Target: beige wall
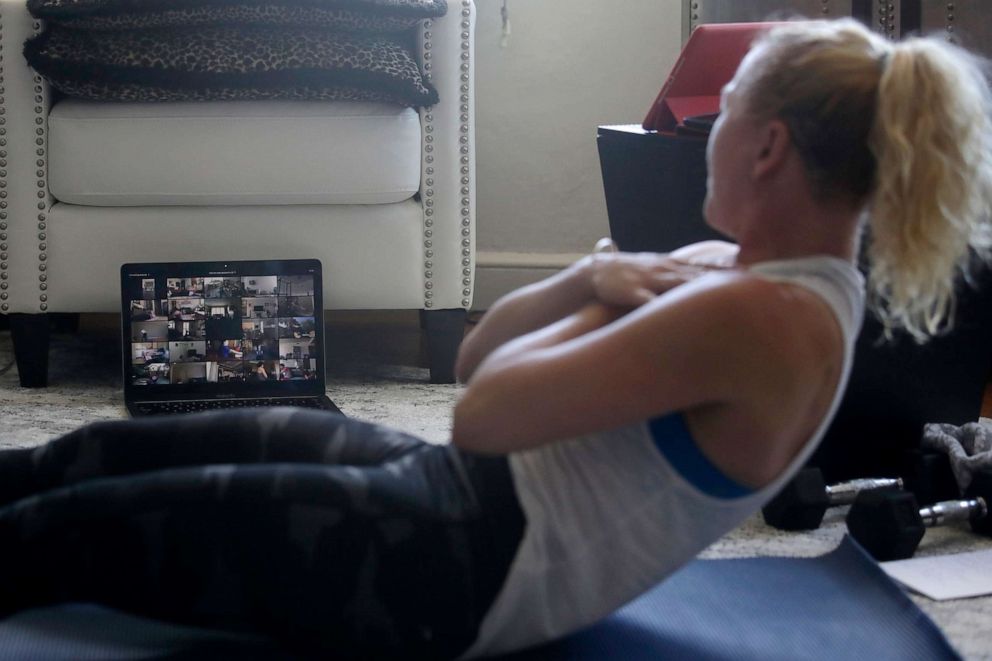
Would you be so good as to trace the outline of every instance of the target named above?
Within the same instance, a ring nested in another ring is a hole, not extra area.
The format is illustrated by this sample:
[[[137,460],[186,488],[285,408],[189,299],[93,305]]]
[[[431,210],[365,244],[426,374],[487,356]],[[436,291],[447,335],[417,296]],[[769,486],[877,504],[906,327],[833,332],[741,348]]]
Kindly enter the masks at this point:
[[[681,40],[681,0],[508,0],[512,32],[505,48],[501,46],[500,0],[476,0],[478,11],[476,67],[479,274],[475,308],[484,308],[504,290],[542,275],[542,271],[568,262],[574,254],[587,251],[597,239],[609,232],[596,144],[596,127],[601,124],[640,123],[679,52]]]

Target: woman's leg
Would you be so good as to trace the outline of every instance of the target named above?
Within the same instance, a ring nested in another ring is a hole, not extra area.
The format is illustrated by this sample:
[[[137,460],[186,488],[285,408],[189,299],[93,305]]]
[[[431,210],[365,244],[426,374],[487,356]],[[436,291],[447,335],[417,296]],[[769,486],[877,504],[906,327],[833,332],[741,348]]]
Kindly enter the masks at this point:
[[[506,535],[509,549],[516,545],[523,525],[500,532],[479,510],[470,486],[460,478],[449,449],[424,444],[380,465],[256,464],[179,468],[89,480],[24,499],[0,509],[0,606],[3,612],[63,601],[93,601],[144,615],[199,625],[269,634],[292,648],[321,652],[328,658],[447,658],[466,649],[495,593],[476,577],[507,570],[510,555],[494,558],[490,549],[501,545],[492,534]],[[516,508],[512,489],[505,502]]]
[[[330,413],[288,408],[272,408],[221,412],[93,423],[37,448],[0,452],[0,506],[26,496],[91,478],[125,475],[172,467],[236,463],[312,463],[356,465],[372,465],[387,461],[420,446],[423,442],[407,434]]]

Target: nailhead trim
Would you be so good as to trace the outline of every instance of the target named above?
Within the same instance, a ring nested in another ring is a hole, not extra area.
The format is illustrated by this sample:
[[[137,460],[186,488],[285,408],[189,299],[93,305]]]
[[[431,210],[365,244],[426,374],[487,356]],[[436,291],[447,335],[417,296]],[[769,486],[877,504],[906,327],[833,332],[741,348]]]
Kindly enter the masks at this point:
[[[35,74],[33,78],[35,96],[34,97],[35,107],[34,108],[37,140],[35,140],[37,161],[35,160],[39,203],[37,203],[38,255],[40,276],[39,277],[39,308],[42,312],[47,311],[47,268],[49,241],[47,234],[47,214],[49,206],[47,174],[47,127],[44,116],[45,96],[45,90],[41,76]],[[41,21],[33,21],[34,34],[38,34],[42,28]]]
[[[4,241],[2,248],[3,252],[0,256],[0,293],[0,311],[6,312],[11,308],[7,301],[9,295],[7,290],[9,286],[8,280],[9,278],[7,256],[7,235],[6,230],[8,229],[7,212],[3,210],[0,214],[0,231],[0,240]],[[2,16],[0,16],[0,95],[0,115],[6,115],[5,100],[5,83],[3,67],[3,56],[4,36]],[[6,148],[7,143],[6,134],[7,130],[5,126],[0,126],[0,147],[4,147],[0,154],[3,159],[3,166],[6,166],[7,153]],[[4,169],[0,174],[0,189],[7,188],[7,173]],[[7,198],[6,190],[2,190],[0,197]],[[0,208],[7,209],[7,202],[3,201]]]
[[[898,27],[896,23],[896,12],[894,0],[873,0],[872,5],[872,14],[875,18],[877,31],[890,39],[898,39]],[[705,0],[692,0],[688,3],[689,17],[689,28],[690,32],[700,24],[700,8]],[[835,13],[834,0],[820,0],[820,14],[825,17],[829,17]],[[952,12],[954,8],[953,2],[948,2],[948,22],[944,25],[949,40],[954,41],[953,33],[954,29]]]
[[[459,78],[460,82],[459,111],[459,146],[461,182],[460,215],[462,219],[463,291],[462,306],[466,308],[470,306],[472,265],[471,241],[470,150],[469,82],[472,69],[471,56],[471,32],[472,0],[462,0],[461,18]],[[433,221],[435,202],[434,136],[435,132],[433,108],[429,107],[423,110],[423,155],[424,171],[422,185],[424,222],[423,229],[424,261],[424,308],[432,308],[435,284],[434,279]],[[422,36],[423,76],[431,81],[433,65],[433,21],[425,20]]]
[[[692,0],[688,5],[690,19],[689,26],[690,34],[700,23],[700,8],[704,0]],[[821,14],[828,15],[832,12],[830,7],[832,0],[821,0]]]
[[[957,17],[955,13],[956,8],[954,2],[948,2],[946,5],[945,35],[947,40],[951,43],[958,43],[958,39],[955,33],[955,22]]]
[[[895,4],[887,0],[876,0],[876,4],[878,21],[878,31],[884,36],[891,40],[897,39],[896,13]]]
[[[432,68],[431,64],[433,43],[431,29],[433,25],[433,21],[427,19],[424,23],[424,29],[422,34],[423,74],[428,81],[432,79]],[[426,137],[422,146],[425,163],[433,163],[433,156],[426,155],[434,149],[426,140],[433,132],[433,107],[427,107],[422,115]],[[425,225],[428,218],[433,215],[433,194],[432,184],[423,183],[424,192],[423,198]],[[426,238],[428,229],[423,230],[425,255],[433,251],[427,250],[432,247],[432,242]],[[429,281],[429,276],[425,276],[425,288]],[[425,306],[430,308],[430,303],[426,302]],[[433,173],[433,166],[424,170],[430,169]]]

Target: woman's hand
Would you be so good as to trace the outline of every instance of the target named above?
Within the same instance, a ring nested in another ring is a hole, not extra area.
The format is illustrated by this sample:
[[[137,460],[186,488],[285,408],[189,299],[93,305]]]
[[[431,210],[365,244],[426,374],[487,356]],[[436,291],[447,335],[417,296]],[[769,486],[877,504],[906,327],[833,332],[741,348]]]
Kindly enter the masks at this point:
[[[620,253],[611,239],[605,238],[598,241],[593,253],[589,258],[589,279],[595,299],[603,304],[628,308],[639,307],[661,294],[715,269],[724,269],[731,265],[737,248],[729,243],[713,241],[694,244],[669,254],[659,253]]]
[[[595,299],[606,305],[630,308],[638,307],[650,301],[659,295],[689,281],[710,270],[706,267],[684,263],[663,254],[651,253],[595,253],[590,258],[590,274],[589,279]]]

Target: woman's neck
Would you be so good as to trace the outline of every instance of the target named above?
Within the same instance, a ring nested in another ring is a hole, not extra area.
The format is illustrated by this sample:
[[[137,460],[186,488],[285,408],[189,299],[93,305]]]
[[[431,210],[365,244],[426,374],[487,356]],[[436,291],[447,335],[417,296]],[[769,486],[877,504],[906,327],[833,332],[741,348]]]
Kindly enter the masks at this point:
[[[736,238],[740,248],[736,261],[737,265],[746,266],[760,262],[790,259],[815,255],[827,255],[854,262],[858,251],[860,211],[822,209],[818,207],[767,215],[760,220],[746,225]]]

